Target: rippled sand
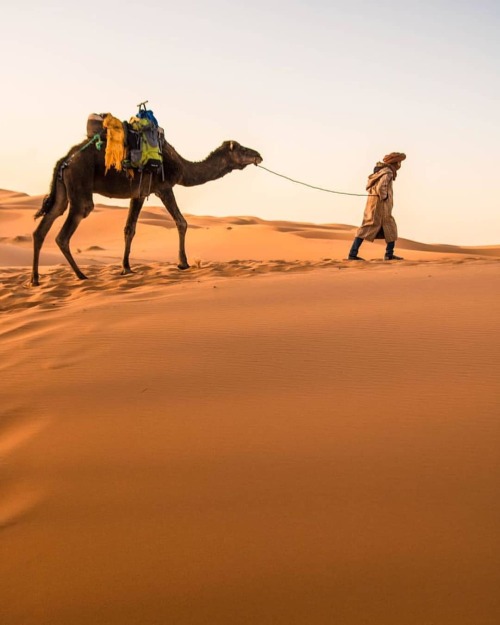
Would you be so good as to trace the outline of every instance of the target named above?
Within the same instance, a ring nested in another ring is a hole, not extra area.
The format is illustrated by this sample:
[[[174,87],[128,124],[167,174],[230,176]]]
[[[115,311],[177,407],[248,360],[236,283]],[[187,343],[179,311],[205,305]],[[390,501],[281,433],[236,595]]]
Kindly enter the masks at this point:
[[[172,623],[179,625],[361,625],[495,625],[498,621],[500,486],[499,295],[500,254],[497,248],[460,249],[400,242],[406,261],[398,264],[383,263],[379,244],[365,247],[371,262],[356,265],[342,260],[353,228],[264,222],[250,218],[199,218],[187,241],[193,267],[184,273],[175,268],[176,234],[154,208],[147,215],[132,252],[135,275],[119,275],[124,211],[105,208],[90,216],[74,249],[90,280],[78,282],[51,240],[47,240],[40,288],[28,288],[32,218],[33,198],[9,196],[0,207],[0,257],[12,261],[0,268],[0,543],[0,622],[4,625],[142,625]]]

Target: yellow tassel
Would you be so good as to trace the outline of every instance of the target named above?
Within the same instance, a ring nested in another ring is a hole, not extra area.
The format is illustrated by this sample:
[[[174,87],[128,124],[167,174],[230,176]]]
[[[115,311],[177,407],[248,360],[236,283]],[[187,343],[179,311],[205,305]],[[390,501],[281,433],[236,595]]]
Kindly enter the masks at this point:
[[[118,171],[122,171],[122,163],[125,158],[125,134],[122,122],[110,114],[108,114],[104,120],[103,125],[107,130],[107,141],[105,155],[105,173],[107,173],[110,168],[113,167]]]

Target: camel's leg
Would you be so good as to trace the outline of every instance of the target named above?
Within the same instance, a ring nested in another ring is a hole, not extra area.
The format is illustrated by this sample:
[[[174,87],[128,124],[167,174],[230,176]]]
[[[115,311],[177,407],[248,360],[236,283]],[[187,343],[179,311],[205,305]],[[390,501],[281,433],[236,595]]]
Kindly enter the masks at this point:
[[[56,242],[70,265],[79,279],[83,280],[88,278],[79,268],[76,263],[71,253],[69,244],[70,240],[83,218],[87,217],[93,208],[93,203],[91,200],[90,203],[86,202],[70,203],[70,207],[68,216],[61,230],[56,238]]]
[[[33,234],[33,242],[34,248],[33,263],[31,281],[31,286],[39,286],[39,260],[40,254],[45,238],[56,218],[63,214],[68,206],[68,201],[66,191],[62,185],[58,190],[55,203],[46,215],[43,216],[39,224]]]
[[[122,275],[133,273],[129,263],[129,258],[132,241],[135,235],[136,229],[136,224],[145,199],[144,197],[130,199],[129,210],[127,220],[124,232],[125,232],[125,248],[122,266]]]
[[[188,269],[189,265],[187,259],[185,249],[185,237],[188,225],[177,205],[173,191],[171,188],[157,192],[157,194],[174,220],[176,224],[179,236],[179,260],[178,269]]]

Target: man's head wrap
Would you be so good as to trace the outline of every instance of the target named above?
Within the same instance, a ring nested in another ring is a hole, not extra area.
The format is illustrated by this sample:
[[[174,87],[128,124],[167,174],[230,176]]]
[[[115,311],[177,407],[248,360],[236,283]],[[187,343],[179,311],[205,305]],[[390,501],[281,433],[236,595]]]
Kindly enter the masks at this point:
[[[386,164],[394,164],[399,163],[404,160],[406,159],[406,155],[403,153],[396,152],[392,152],[383,158],[383,162]]]

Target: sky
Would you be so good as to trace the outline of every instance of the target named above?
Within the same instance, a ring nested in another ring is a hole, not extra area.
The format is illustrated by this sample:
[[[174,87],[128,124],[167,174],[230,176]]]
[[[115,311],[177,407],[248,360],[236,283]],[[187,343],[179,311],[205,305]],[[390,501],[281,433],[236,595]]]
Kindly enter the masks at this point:
[[[55,162],[85,136],[88,114],[108,111],[124,121],[136,113],[138,103],[147,99],[169,141],[185,159],[200,161],[228,138],[260,151],[265,167],[290,178],[327,189],[362,194],[374,164],[390,151],[402,151],[408,155],[394,184],[394,212],[400,236],[422,242],[473,245],[500,245],[500,200],[498,195],[500,130],[500,6],[499,0],[376,0],[255,0],[245,3],[226,0],[144,0],[140,2],[45,0],[18,0],[3,7],[0,28],[0,70],[2,135],[0,153],[0,188],[36,195],[47,193]],[[360,225],[366,199],[318,191],[252,166],[200,187],[174,189],[182,213],[213,216],[252,215],[265,219]],[[160,204],[153,195],[148,204]]]

